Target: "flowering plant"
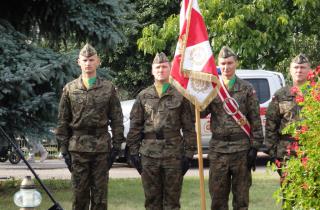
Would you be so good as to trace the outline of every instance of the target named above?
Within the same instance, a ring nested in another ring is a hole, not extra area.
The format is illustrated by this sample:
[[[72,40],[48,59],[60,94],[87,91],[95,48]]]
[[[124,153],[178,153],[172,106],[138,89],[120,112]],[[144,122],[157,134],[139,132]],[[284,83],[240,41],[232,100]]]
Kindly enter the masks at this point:
[[[309,73],[308,77],[308,81],[301,89],[297,88],[292,88],[291,92],[296,93],[296,101],[298,105],[302,107],[300,114],[300,120],[292,124],[285,129],[284,132],[291,135],[296,140],[288,151],[296,150],[296,158],[290,158],[282,169],[286,176],[280,188],[276,193],[279,202],[284,196],[283,203],[283,209],[297,209],[306,210],[319,209],[320,205],[320,77],[320,65],[315,70]]]

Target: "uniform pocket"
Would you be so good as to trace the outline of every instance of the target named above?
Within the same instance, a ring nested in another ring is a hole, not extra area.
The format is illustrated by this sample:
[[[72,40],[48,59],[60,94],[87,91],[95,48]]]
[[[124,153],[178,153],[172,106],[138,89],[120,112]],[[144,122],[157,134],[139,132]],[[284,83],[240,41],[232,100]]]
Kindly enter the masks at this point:
[[[283,114],[284,114],[291,111],[296,105],[293,101],[282,101],[279,103],[280,113]]]
[[[73,93],[70,95],[71,103],[78,104],[83,104],[86,100],[86,95],[82,93]]]
[[[108,94],[98,94],[94,96],[95,105],[100,106],[105,106],[109,103],[110,97],[110,95]]]
[[[178,100],[174,99],[173,100],[167,101],[166,100],[165,105],[167,108],[173,110],[171,109],[176,109],[180,107],[182,102],[182,100]]]

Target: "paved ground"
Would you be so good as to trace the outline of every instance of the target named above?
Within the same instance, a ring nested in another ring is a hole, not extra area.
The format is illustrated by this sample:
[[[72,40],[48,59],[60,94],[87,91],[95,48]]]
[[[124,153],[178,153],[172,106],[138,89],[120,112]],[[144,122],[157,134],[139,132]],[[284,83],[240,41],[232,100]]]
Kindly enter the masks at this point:
[[[71,177],[70,173],[67,168],[63,160],[57,159],[47,160],[41,164],[38,160],[34,163],[31,163],[31,167],[35,170],[36,174],[42,179],[70,179]],[[21,159],[21,162],[15,165],[11,164],[10,162],[0,163],[0,180],[15,179],[21,179],[28,175],[34,176],[27,167],[25,163]],[[135,178],[140,177],[137,171],[133,168],[128,167],[128,165],[123,163],[115,163],[113,167],[110,171],[110,178]],[[258,166],[256,171],[259,173],[265,173],[265,165],[268,158],[262,155],[261,154],[258,162]],[[199,176],[198,168],[195,163],[194,166],[187,172],[186,176]],[[209,172],[208,167],[208,161],[204,161],[204,176],[208,176]]]

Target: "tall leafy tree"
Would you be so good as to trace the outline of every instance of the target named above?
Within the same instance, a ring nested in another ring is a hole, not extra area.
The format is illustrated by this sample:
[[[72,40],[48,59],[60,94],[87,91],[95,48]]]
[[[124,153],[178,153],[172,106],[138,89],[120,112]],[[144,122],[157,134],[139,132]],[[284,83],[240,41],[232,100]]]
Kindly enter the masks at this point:
[[[73,49],[77,48],[87,41],[94,45],[103,53],[111,51],[119,44],[127,42],[124,31],[133,22],[130,18],[132,7],[127,0],[59,0],[55,1],[37,0],[28,0],[24,1],[12,0],[1,6],[0,11],[0,123],[11,135],[20,136],[44,136],[53,128],[56,121],[57,111],[57,105],[62,88],[67,82],[78,76],[80,72],[76,62],[78,51]],[[106,76],[106,67],[99,71]]]
[[[132,22],[128,20],[132,8],[127,0],[60,0],[53,1],[41,0],[28,0],[22,1],[16,0],[12,0],[1,6],[0,11],[0,17],[11,23],[16,30],[26,35],[30,38],[39,40],[44,39],[49,42],[49,46],[59,50],[61,45],[68,46],[68,42],[79,44],[83,42],[89,41],[95,46],[105,48],[113,49],[115,45],[124,41],[125,37],[123,33],[123,28]]]
[[[117,48],[117,52],[111,55],[110,60],[110,66],[113,71],[118,72],[115,81],[118,86],[128,91],[129,95],[124,97],[131,98],[135,97],[140,90],[153,83],[153,79],[151,73],[151,63],[156,51],[155,51],[150,54],[146,54],[141,51],[139,51],[136,43],[138,38],[141,37],[143,28],[149,26],[160,28],[168,16],[179,11],[180,7],[178,0],[130,0],[135,6],[135,13],[133,13],[133,17],[137,22],[125,31],[129,41],[128,43]],[[164,51],[168,53],[165,49]]]
[[[292,57],[300,52],[306,53],[314,63],[319,63],[319,57],[317,52],[315,55],[314,46],[319,46],[319,26],[320,18],[317,12],[320,8],[320,2],[316,0],[259,0],[255,1],[241,0],[199,0],[200,8],[205,19],[215,56],[223,45],[227,45],[231,47],[236,51],[240,58],[240,68],[254,68],[276,69],[286,74],[289,61]],[[147,53],[153,53],[165,49],[171,49],[171,53],[174,54],[174,46],[176,42],[179,31],[178,26],[178,16],[173,14],[164,22],[162,27],[146,26],[143,30],[142,36],[138,41],[139,48]],[[176,33],[176,36],[171,35]]]

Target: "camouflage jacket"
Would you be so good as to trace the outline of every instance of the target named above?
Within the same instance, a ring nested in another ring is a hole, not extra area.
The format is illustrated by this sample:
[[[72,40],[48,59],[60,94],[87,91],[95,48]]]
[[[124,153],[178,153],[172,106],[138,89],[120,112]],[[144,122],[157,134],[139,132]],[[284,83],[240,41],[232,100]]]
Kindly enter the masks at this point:
[[[262,145],[263,141],[263,137],[262,126],[260,116],[260,111],[259,102],[254,89],[251,84],[237,77],[232,89],[228,91],[231,97],[232,97],[237,101],[239,105],[239,109],[243,115],[245,115],[251,126],[251,131],[252,135],[251,140],[242,129],[231,116],[227,114],[223,108],[223,104],[220,98],[216,97],[201,114],[202,118],[209,114],[211,114],[210,122],[211,126],[212,138],[209,145],[209,150],[213,152],[230,153],[248,150],[251,146],[257,149]]]
[[[120,149],[121,144],[124,140],[123,131],[123,117],[119,99],[118,98],[114,87],[111,82],[98,77],[95,84],[91,89],[87,90],[82,83],[81,75],[79,78],[74,80],[66,85],[63,90],[59,106],[58,121],[56,132],[56,137],[61,146],[61,151],[66,153],[66,150],[81,152],[106,152],[110,151],[111,145],[111,137],[108,131],[108,126],[111,126],[112,138],[112,142],[113,146]]]
[[[139,93],[134,104],[130,114],[130,129],[127,138],[127,144],[129,147],[131,154],[138,154],[138,152],[144,155],[157,158],[166,157],[180,157],[185,154],[188,157],[193,157],[196,147],[196,137],[194,127],[194,119],[192,116],[191,105],[174,87],[170,86],[168,90],[159,98],[158,94],[154,85],[152,85]],[[164,138],[163,140],[157,140],[154,136],[154,138],[148,134],[155,134],[158,133],[163,134]],[[183,137],[181,137],[181,131],[182,129]]]
[[[292,94],[290,90],[291,88],[289,85],[280,89],[275,93],[271,102],[268,107],[266,115],[266,128],[265,143],[268,149],[270,157],[283,158],[287,153],[287,146],[294,140],[290,136],[282,134],[282,130],[290,124],[298,120],[299,120],[299,114],[301,107],[296,104],[295,99],[295,95]]]

